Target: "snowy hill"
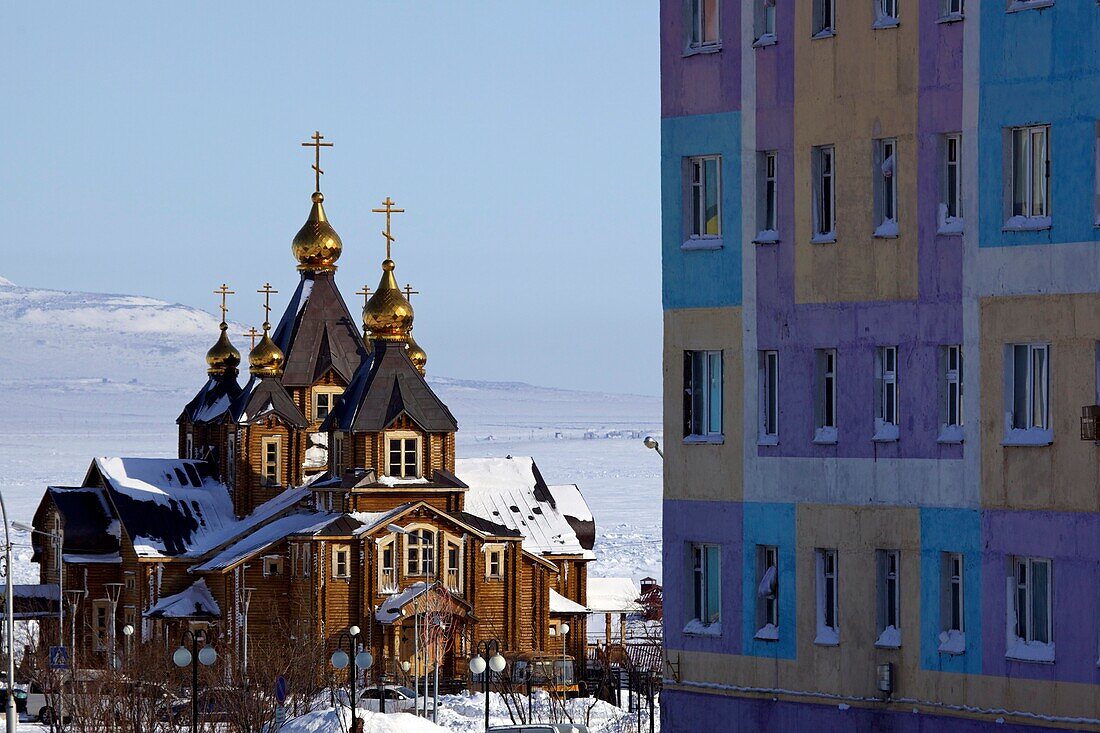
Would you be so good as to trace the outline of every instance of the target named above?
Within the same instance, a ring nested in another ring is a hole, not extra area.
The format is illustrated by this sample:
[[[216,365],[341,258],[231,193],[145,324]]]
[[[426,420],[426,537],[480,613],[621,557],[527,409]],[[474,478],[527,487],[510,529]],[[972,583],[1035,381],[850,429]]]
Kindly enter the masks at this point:
[[[94,455],[164,456],[176,454],[175,418],[205,378],[204,356],[218,330],[218,317],[205,311],[141,296],[98,294],[20,287],[0,276],[0,391],[7,409],[0,411],[0,487],[15,519],[29,519],[47,484],[78,483]],[[600,527],[597,551],[605,550],[598,574],[659,575],[660,463],[637,439],[641,434],[660,431],[660,398],[582,392],[539,387],[517,382],[482,382],[431,376],[429,381],[460,422],[458,453],[464,457],[532,455],[549,482],[580,484]],[[238,348],[247,344],[244,326],[233,324],[230,329]]]

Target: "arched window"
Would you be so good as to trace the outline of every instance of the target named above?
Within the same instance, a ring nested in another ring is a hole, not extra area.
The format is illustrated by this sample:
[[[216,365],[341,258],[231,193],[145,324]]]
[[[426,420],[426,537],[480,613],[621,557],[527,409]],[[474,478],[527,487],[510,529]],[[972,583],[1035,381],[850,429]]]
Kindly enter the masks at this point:
[[[411,530],[405,539],[406,543],[406,575],[413,576],[435,576],[435,533],[430,529],[419,528]]]

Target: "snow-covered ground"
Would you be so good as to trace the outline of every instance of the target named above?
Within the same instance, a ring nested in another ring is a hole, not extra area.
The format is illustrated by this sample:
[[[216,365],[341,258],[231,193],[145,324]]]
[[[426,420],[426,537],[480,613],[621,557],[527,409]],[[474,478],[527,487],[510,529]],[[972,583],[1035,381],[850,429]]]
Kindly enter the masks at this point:
[[[143,297],[64,292],[13,286],[0,278],[0,441],[0,486],[13,519],[29,521],[47,484],[64,485],[80,482],[93,456],[167,456],[176,454],[175,418],[206,377],[203,356],[217,335],[217,317],[203,311]],[[513,383],[474,382],[430,376],[429,381],[459,420],[458,451],[461,457],[532,455],[548,483],[577,483],[581,488],[596,518],[598,559],[593,575],[660,578],[661,462],[655,453],[644,448],[639,436],[660,431],[660,400],[656,397],[578,392]],[[18,538],[19,576],[33,580],[28,541]],[[239,349],[247,339],[233,336]]]

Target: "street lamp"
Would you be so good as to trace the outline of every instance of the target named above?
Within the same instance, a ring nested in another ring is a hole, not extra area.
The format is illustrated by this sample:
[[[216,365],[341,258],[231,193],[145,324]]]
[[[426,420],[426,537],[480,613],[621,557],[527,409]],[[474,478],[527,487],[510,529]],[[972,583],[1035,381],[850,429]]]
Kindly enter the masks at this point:
[[[469,661],[469,669],[475,675],[483,675],[483,685],[486,703],[485,712],[485,731],[489,730],[489,682],[490,672],[500,673],[505,669],[506,661],[499,653],[500,645],[496,638],[491,640],[478,642],[476,649],[476,655]]]
[[[643,442],[646,448],[650,449],[655,450],[663,460],[664,456],[659,443],[656,439],[651,436],[646,436]]]
[[[192,708],[191,733],[197,733],[198,729],[198,665],[211,666],[217,661],[217,651],[211,646],[207,645],[206,634],[201,630],[194,631],[185,630],[181,639],[181,644],[172,655],[172,661],[177,667],[184,668],[190,665],[192,669]],[[187,645],[189,636],[192,649],[188,650]],[[199,644],[203,645],[200,650]]]
[[[562,637],[563,649],[563,654],[561,676],[562,694],[563,706],[567,696],[567,682],[566,678],[567,660],[567,636],[570,630],[570,626],[567,622],[563,622],[560,627]]]
[[[5,716],[7,733],[16,733],[17,715],[14,698],[14,620],[12,548],[10,537],[8,519],[2,493],[0,493],[0,511],[3,517],[5,536],[5,562],[4,569],[6,581],[5,612],[5,620],[4,631],[8,655],[7,672],[8,692]]]
[[[116,629],[117,607],[119,598],[123,587],[123,583],[114,582],[104,584],[108,596],[109,608],[108,647],[109,651],[108,658],[109,667],[116,670],[120,664],[117,657]]]
[[[360,633],[360,627],[353,625],[345,632],[341,632],[337,638],[337,648],[331,656],[331,662],[334,668],[339,669],[349,668],[350,705],[352,718],[351,725],[351,733],[358,733],[358,727],[356,711],[357,703],[355,687],[356,673],[356,668],[366,670],[373,664],[373,658],[369,651],[364,650],[356,653],[355,649],[356,639]],[[344,652],[342,647],[345,638],[348,642],[349,652]],[[353,663],[349,664],[351,654],[355,654]]]
[[[126,659],[127,664],[130,660],[131,638],[135,631],[134,625],[126,624],[122,630],[124,637],[125,650],[124,652]]]

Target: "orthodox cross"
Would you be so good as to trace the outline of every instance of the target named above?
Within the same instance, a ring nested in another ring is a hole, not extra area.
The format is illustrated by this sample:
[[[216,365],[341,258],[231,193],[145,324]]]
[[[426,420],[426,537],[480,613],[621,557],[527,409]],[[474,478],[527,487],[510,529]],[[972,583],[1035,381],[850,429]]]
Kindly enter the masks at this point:
[[[221,303],[220,307],[221,311],[221,322],[225,324],[227,311],[226,298],[229,295],[235,294],[235,292],[228,289],[227,285],[223,283],[218,290],[214,290],[214,295],[221,295]]]
[[[364,297],[364,308],[369,300],[371,292],[370,288],[368,286],[364,285],[360,291],[356,291],[355,295],[360,295]]]
[[[320,177],[324,172],[320,166],[320,155],[322,147],[333,147],[333,142],[321,142],[325,138],[317,130],[311,137],[312,142],[303,142],[300,146],[307,147],[315,147],[315,163],[311,166],[315,173],[315,191],[320,193]]]
[[[271,294],[277,294],[279,291],[273,289],[270,283],[265,283],[265,285],[256,292],[265,294],[265,305],[264,303],[265,314],[264,331],[267,331],[270,327],[269,317],[271,308],[269,303]]]
[[[411,284],[407,283],[404,289],[405,294],[407,299],[411,304],[411,294],[420,294],[420,292],[412,290]]]
[[[391,243],[396,240],[391,233],[391,214],[396,213],[405,213],[405,209],[393,208],[394,203],[388,195],[383,204],[383,208],[372,209],[372,213],[384,213],[386,216],[386,228],[382,233],[386,240],[386,260],[391,259]]]
[[[255,348],[256,342],[257,337],[261,335],[261,332],[254,328],[256,327],[251,327],[249,331],[242,335],[251,339],[251,348]]]

